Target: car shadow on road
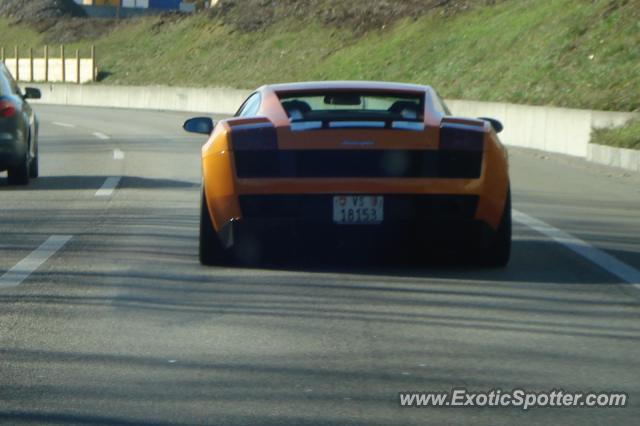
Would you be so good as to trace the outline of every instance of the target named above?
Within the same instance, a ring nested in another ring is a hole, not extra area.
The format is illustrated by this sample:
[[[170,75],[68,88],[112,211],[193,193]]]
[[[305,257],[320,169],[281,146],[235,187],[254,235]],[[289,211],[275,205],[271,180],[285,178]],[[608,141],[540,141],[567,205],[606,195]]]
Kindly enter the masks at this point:
[[[236,267],[260,270],[305,273],[334,274],[347,274],[352,276],[375,277],[385,276],[396,279],[442,279],[496,282],[513,282],[567,284],[619,284],[621,280],[567,249],[549,240],[533,240],[523,239],[512,241],[512,255],[509,264],[503,267],[485,267],[480,260],[481,252],[449,249],[427,248],[417,251],[400,247],[382,254],[370,249],[358,252],[348,248],[333,248],[325,252],[315,250],[297,251],[293,257],[290,251],[279,252],[269,251],[269,258],[236,263]]]

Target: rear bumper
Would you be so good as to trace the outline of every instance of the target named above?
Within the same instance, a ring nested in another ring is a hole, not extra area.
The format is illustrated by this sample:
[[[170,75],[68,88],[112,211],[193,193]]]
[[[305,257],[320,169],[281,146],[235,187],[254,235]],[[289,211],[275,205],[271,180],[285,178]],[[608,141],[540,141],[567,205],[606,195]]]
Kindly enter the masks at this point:
[[[377,224],[344,225],[333,223],[333,194],[281,194],[259,195],[239,195],[241,216],[225,223],[218,231],[220,238],[227,249],[241,240],[250,240],[280,246],[284,243],[294,246],[298,244],[308,247],[334,247],[338,245],[348,245],[356,248],[371,247],[382,248],[426,246],[434,247],[467,245],[471,242],[482,241],[485,234],[493,232],[488,224],[475,218],[480,198],[474,195],[410,194],[384,194],[384,220]]]
[[[5,170],[9,168],[15,167],[21,163],[26,152],[26,146],[15,133],[3,131],[0,128],[0,170]]]
[[[240,219],[229,222],[219,230],[218,235],[224,247],[228,249],[245,244],[259,243],[262,249],[270,247],[277,248],[288,247],[294,250],[314,251],[319,250],[325,251],[341,248],[391,253],[408,249],[424,250],[437,249],[477,249],[495,233],[486,223],[477,220],[459,221],[449,221],[443,220],[424,222],[395,221],[372,225],[339,225],[325,221],[293,219]]]

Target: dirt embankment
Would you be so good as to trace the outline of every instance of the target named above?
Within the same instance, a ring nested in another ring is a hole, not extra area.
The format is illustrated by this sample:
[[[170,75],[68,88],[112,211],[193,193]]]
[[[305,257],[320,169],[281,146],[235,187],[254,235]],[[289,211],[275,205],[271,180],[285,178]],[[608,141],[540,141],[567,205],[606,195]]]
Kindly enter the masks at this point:
[[[283,19],[294,19],[303,22],[313,22],[326,25],[352,29],[358,32],[382,27],[404,18],[416,18],[428,13],[438,11],[443,14],[451,14],[469,9],[475,5],[495,4],[499,0],[340,0],[220,0],[214,8],[209,12],[213,17],[222,18],[225,23],[240,31],[247,32],[259,30],[274,24]]]
[[[294,0],[220,0],[214,8],[203,11],[213,19],[219,19],[236,30],[244,32],[258,31],[281,21],[289,19],[305,23],[317,23],[327,26],[352,29],[356,32],[362,32],[392,24],[399,19],[417,17],[435,11],[444,14],[452,14],[480,4],[491,4],[501,0]],[[84,39],[94,39],[114,29],[125,21],[87,18],[84,10],[72,0],[0,0],[0,17],[10,18],[19,23],[27,23],[43,35],[47,43],[68,43]],[[178,14],[172,13],[165,16],[169,22],[180,18]]]
[[[72,0],[0,0],[0,17],[8,18],[17,24],[27,24],[44,35],[45,43],[68,43],[83,39],[91,39],[99,37],[114,28],[116,23],[111,20],[97,19],[88,19],[83,9]]]
[[[0,3],[0,16],[7,17],[25,22],[35,22],[46,19],[78,16],[85,16],[84,10],[72,0],[2,0]]]

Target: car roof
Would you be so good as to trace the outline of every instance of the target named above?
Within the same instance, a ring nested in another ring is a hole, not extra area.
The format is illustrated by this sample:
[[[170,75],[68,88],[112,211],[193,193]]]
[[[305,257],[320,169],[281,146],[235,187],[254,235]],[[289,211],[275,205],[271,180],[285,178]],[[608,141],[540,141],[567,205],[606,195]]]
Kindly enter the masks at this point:
[[[428,86],[414,84],[371,81],[315,81],[313,82],[303,82],[267,85],[263,86],[258,90],[271,90],[277,92],[301,92],[310,91],[308,92],[327,90],[365,90],[391,92],[399,92],[414,93],[419,92],[423,93],[432,89]]]

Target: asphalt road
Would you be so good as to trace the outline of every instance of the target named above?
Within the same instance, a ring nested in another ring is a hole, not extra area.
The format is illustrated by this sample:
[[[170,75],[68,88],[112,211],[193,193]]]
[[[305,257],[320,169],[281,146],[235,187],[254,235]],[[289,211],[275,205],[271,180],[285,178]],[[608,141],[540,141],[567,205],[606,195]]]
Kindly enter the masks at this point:
[[[521,223],[515,223],[513,260],[505,270],[484,270],[472,266],[375,264],[370,266],[333,262],[305,267],[294,263],[262,268],[203,268],[197,261],[200,138],[183,134],[180,124],[189,114],[88,108],[36,106],[41,122],[41,178],[25,188],[7,187],[5,175],[0,176],[0,277],[0,341],[0,422],[10,424],[142,424],[381,425],[412,424],[571,425],[636,424],[640,415],[640,290],[614,273],[623,267],[632,281],[640,267],[640,176],[591,165],[580,160],[516,149],[510,149],[514,207],[520,212],[554,227],[547,236]],[[399,391],[447,391],[454,387],[476,391],[505,390],[627,391],[630,404],[623,408],[399,408]],[[576,245],[556,228],[581,240],[582,255],[550,238],[554,235],[575,249]],[[6,273],[20,263],[35,270],[23,279]],[[605,252],[621,263],[599,262]],[[595,262],[584,257],[597,252]]]

